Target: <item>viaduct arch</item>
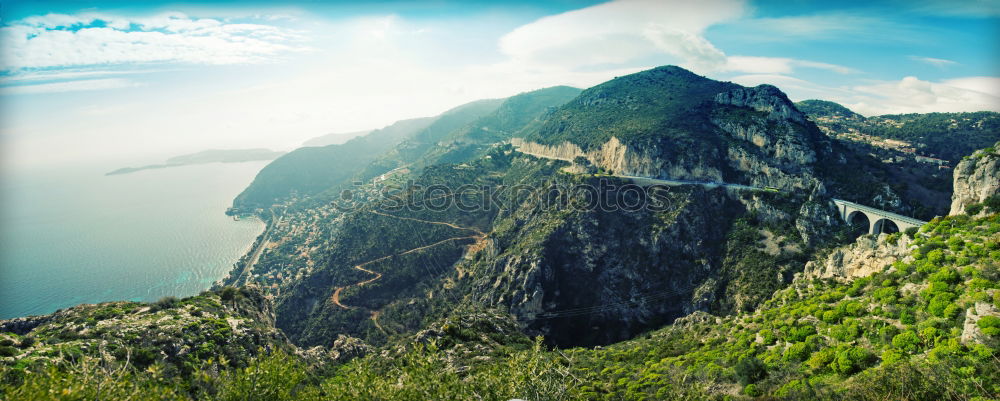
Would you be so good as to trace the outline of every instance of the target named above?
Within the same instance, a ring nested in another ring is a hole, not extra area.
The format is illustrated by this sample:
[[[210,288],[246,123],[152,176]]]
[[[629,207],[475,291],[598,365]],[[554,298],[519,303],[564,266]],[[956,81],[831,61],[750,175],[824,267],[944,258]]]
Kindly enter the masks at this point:
[[[867,218],[869,222],[868,233],[873,234],[882,233],[888,221],[895,225],[899,231],[904,231],[911,227],[919,227],[925,224],[926,222],[905,216],[862,205],[849,201],[834,199],[834,201],[842,218],[849,223],[859,213]]]

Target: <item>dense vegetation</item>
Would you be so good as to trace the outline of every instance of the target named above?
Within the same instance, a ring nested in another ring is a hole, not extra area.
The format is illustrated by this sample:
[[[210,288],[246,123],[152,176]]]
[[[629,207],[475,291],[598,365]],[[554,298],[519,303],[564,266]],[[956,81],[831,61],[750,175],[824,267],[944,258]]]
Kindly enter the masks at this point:
[[[613,137],[630,144],[649,145],[672,141],[693,146],[700,144],[707,146],[704,135],[707,125],[707,104],[716,94],[739,87],[734,84],[714,81],[677,67],[667,66],[617,78],[584,91],[578,97],[555,112],[542,124],[526,133],[526,139],[548,144],[556,144],[567,141],[577,144],[586,150],[601,145]],[[691,148],[692,153],[698,154],[697,149]]]
[[[819,100],[811,99],[813,100],[806,100],[794,103],[801,112],[813,117],[840,117],[846,119],[864,120],[864,117],[837,103],[829,101]]]
[[[882,137],[902,140],[916,144],[921,153],[929,155],[956,163],[963,157],[978,149],[989,146],[1000,140],[1000,113],[986,111],[969,113],[941,113],[884,115],[870,120],[870,124],[859,127],[861,133]]]
[[[988,147],[1000,139],[1000,113],[984,111],[979,112],[908,114],[874,116],[866,118],[837,103],[819,100],[806,100],[795,103],[798,109],[815,119],[820,118],[824,120],[820,124],[831,128],[837,133],[852,132],[883,138],[901,140],[914,145],[919,154],[947,160],[955,164],[963,157],[978,149]]]

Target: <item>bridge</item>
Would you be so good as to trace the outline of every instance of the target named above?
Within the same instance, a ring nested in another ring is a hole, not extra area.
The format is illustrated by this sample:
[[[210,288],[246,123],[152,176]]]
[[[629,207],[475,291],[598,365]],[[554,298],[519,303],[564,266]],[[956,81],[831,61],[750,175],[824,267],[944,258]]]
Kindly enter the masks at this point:
[[[884,231],[887,222],[891,222],[897,227],[898,231],[904,231],[909,228],[914,227],[919,227],[925,224],[926,222],[909,217],[866,206],[845,200],[833,199],[842,218],[849,223],[859,214],[863,215],[868,220],[869,224],[868,233],[877,234]]]

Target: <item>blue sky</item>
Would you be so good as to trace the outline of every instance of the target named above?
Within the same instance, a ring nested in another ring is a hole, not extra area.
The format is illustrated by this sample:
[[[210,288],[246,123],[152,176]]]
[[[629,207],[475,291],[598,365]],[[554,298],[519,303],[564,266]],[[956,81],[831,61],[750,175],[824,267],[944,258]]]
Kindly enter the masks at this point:
[[[155,161],[159,157],[211,148],[267,147],[287,150],[314,136],[382,127],[398,119],[431,115],[471,100],[506,96],[551,85],[591,86],[617,76],[665,64],[677,64],[712,78],[750,85],[773,83],[796,100],[816,98],[838,101],[866,115],[911,112],[1000,110],[1000,1],[928,1],[840,2],[710,0],[700,1],[602,1],[506,2],[235,2],[160,3],[113,1],[5,2],[0,5],[0,154],[6,166],[118,158]]]

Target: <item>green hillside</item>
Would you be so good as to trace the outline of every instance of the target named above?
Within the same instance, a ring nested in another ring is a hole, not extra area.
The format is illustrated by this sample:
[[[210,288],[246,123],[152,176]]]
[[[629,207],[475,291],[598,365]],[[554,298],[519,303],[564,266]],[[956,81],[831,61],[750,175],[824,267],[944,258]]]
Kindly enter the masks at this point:
[[[426,128],[436,120],[434,117],[401,121],[361,137],[353,139],[341,145],[299,148],[280,157],[262,169],[251,184],[234,200],[234,208],[250,211],[256,208],[266,208],[279,201],[295,194],[301,197],[317,193],[352,177],[358,165],[363,165],[373,160],[375,156],[387,150],[404,139]]]

